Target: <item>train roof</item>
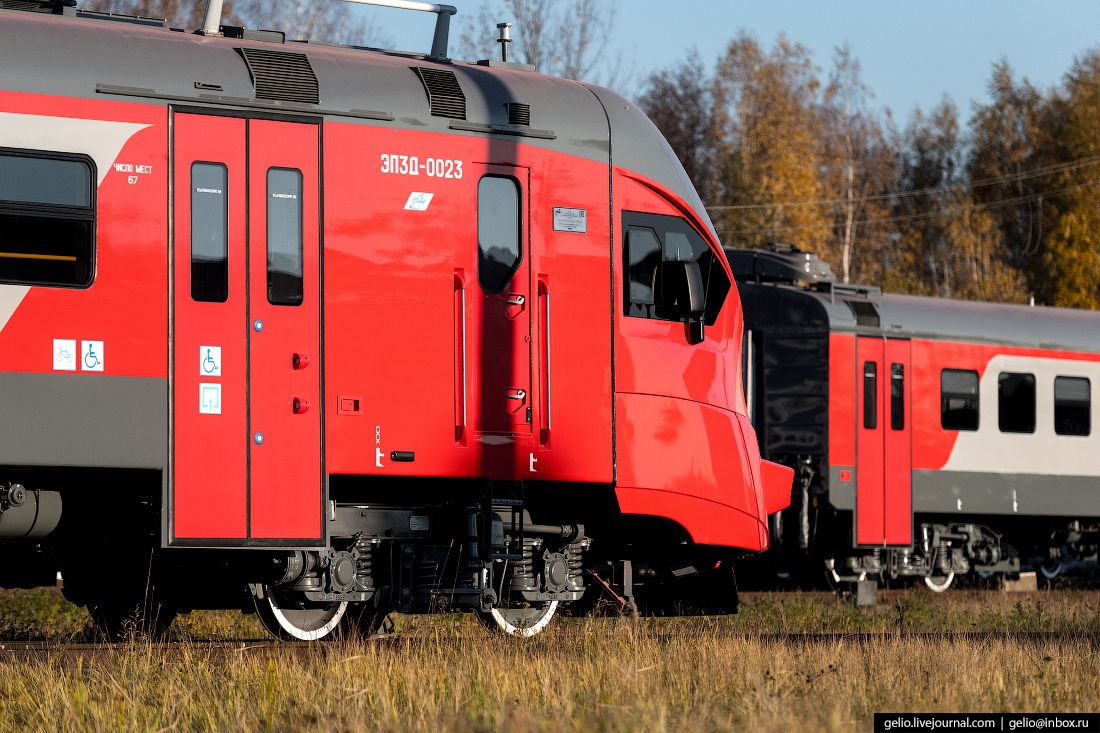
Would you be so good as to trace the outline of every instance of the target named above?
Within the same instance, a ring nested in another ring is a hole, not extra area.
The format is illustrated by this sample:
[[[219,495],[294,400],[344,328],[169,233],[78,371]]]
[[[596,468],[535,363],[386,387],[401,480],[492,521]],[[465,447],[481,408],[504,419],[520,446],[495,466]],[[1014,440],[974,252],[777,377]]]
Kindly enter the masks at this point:
[[[279,34],[244,32],[244,38],[209,37],[133,22],[114,22],[104,14],[78,13],[83,18],[0,8],[0,90],[87,98],[116,99],[162,105],[173,103],[200,106],[257,109],[277,113],[308,114],[405,130],[422,130],[483,137],[505,143],[520,142],[592,160],[607,161],[658,182],[682,197],[713,232],[713,227],[703,205],[668,143],[638,107],[612,90],[535,73],[518,65],[440,62],[418,54],[319,43],[248,40],[248,36],[278,40]],[[256,49],[270,61],[263,72],[276,75],[276,83],[294,84],[293,60],[286,53],[304,55],[316,78],[318,103],[259,97],[244,49]],[[453,72],[465,100],[465,118],[434,115],[418,68]],[[531,105],[529,125],[517,124],[509,116],[508,102]]]
[[[875,288],[823,283],[806,286],[738,282],[743,299],[763,296],[766,301],[768,290],[781,295],[781,300],[812,301],[820,305],[818,327],[827,326],[830,332],[957,341],[1100,353],[1100,312],[1065,308],[958,300],[945,298],[884,293]],[[750,328],[759,317],[754,309],[776,311],[772,305],[746,303],[746,324]],[[790,318],[783,319],[788,329],[799,330],[799,324],[806,324],[805,316]]]

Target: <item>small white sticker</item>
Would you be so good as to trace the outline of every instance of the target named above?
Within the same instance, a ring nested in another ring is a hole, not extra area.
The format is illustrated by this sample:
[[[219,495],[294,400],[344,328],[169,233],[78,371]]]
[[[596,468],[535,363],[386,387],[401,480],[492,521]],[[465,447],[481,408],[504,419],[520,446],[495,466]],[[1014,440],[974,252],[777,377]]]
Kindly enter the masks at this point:
[[[81,341],[81,371],[100,372],[104,371],[104,341]]]
[[[76,340],[60,339],[53,339],[53,370],[76,371],[77,349]]]
[[[200,346],[200,376],[221,376],[221,347],[217,346]]]
[[[217,383],[199,383],[199,395],[200,399],[199,410],[200,414],[221,414],[221,403],[222,385]]]
[[[553,227],[554,231],[558,231],[576,233],[586,233],[586,209],[582,209],[558,207],[553,207]]]
[[[429,516],[412,515],[410,518],[410,530],[415,531],[429,531]]]
[[[413,192],[408,199],[404,209],[414,211],[423,211],[427,210],[434,196],[434,193]]]

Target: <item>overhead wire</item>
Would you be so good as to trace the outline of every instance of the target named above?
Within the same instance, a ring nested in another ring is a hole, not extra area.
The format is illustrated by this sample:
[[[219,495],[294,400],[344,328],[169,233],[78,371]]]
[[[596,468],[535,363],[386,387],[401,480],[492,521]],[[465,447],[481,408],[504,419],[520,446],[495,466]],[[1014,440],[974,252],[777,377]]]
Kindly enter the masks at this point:
[[[724,205],[709,205],[705,207],[708,211],[725,211],[816,206],[833,206],[852,203],[859,203],[968,190],[1064,172],[1078,168],[1100,163],[1100,154],[1058,164],[963,183],[862,196],[851,198],[827,199],[797,202],[782,202],[762,204]]]
[[[1100,178],[1072,186],[988,202],[973,204],[952,209],[944,209],[883,217],[873,217],[857,220],[854,225],[884,224],[952,216],[973,211],[984,211],[1038,201],[1100,186]],[[770,232],[790,232],[837,228],[837,223],[825,223],[816,225],[789,226],[736,230],[724,230],[722,234],[750,234]]]

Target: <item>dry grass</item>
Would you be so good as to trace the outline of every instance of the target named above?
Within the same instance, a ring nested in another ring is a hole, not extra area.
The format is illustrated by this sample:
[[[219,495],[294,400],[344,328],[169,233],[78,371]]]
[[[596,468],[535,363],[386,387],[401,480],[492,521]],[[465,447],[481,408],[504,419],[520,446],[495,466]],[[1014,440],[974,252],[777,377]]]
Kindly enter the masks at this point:
[[[0,652],[0,730],[195,730],[484,731],[868,730],[871,712],[896,710],[1095,711],[1100,688],[1099,640],[1071,633],[1100,631],[1100,593],[1054,592],[1026,596],[958,592],[935,597],[919,591],[902,593],[870,611],[818,596],[756,596],[733,618],[648,620],[562,619],[537,639],[523,641],[490,636],[468,617],[403,618],[393,638],[312,645],[280,645],[226,650],[187,640],[168,648],[139,641],[101,649]],[[172,628],[176,637],[229,636],[249,624],[240,614],[195,614]],[[892,634],[893,630],[975,631],[984,629],[1010,631],[1058,630],[1071,635],[1047,638],[1006,635],[986,639]],[[886,631],[880,638],[773,636],[782,632]]]

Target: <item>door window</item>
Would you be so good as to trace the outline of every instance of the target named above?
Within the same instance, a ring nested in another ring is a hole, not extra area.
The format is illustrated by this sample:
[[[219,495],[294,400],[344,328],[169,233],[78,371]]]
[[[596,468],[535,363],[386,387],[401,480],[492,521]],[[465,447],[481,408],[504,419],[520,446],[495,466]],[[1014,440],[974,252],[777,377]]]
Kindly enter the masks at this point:
[[[228,172],[226,166],[220,163],[194,162],[191,167],[191,295],[194,300],[206,302],[226,302],[228,295],[228,199],[227,192]]]
[[[519,185],[514,179],[500,176],[485,176],[478,183],[478,274],[479,284],[486,293],[499,293],[504,289],[518,268],[521,258],[521,214]]]
[[[54,154],[0,153],[0,282],[57,286],[88,287],[94,275],[95,187],[93,166],[88,159]]]
[[[863,378],[863,392],[864,406],[863,423],[865,429],[877,429],[877,366],[875,362],[868,361],[864,363]]]
[[[1091,428],[1091,409],[1090,380],[1086,378],[1058,376],[1054,381],[1054,412],[1055,432],[1060,435],[1089,436]]]
[[[730,282],[719,260],[707,243],[686,220],[680,217],[632,212],[623,212],[623,226],[625,234],[624,251],[624,268],[626,280],[624,314],[633,317],[662,320],[678,320],[678,316],[669,318],[655,296],[661,288],[661,262],[693,261],[698,264],[704,287],[705,300],[704,325],[711,326],[716,321],[730,289]]]
[[[1022,433],[1033,433],[1035,429],[1035,409],[1036,395],[1034,375],[1025,373],[1009,373],[1001,372],[998,379],[999,397],[999,428],[1001,432]]]
[[[894,430],[904,430],[905,425],[904,418],[904,364],[895,363],[891,365],[891,428]]]
[[[267,297],[270,304],[296,306],[302,304],[304,283],[303,260],[302,207],[302,174],[298,169],[270,168],[267,173]]]

